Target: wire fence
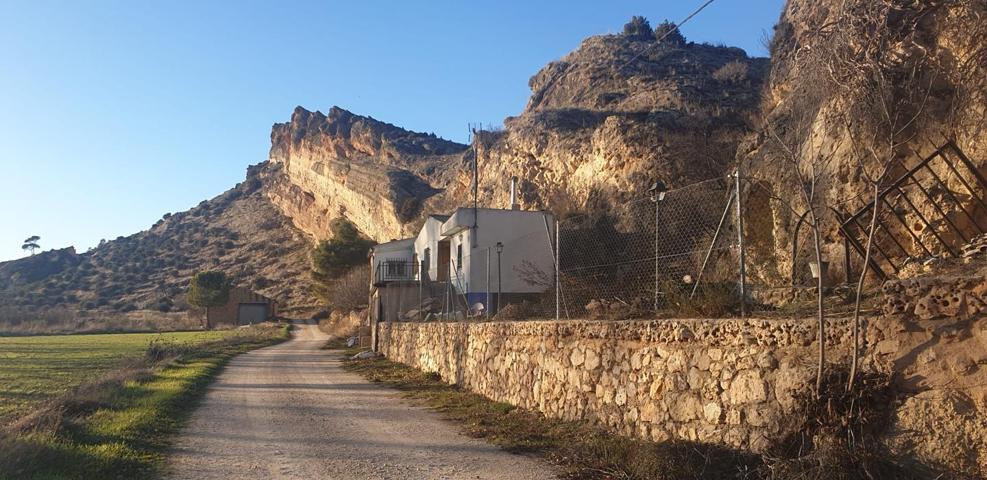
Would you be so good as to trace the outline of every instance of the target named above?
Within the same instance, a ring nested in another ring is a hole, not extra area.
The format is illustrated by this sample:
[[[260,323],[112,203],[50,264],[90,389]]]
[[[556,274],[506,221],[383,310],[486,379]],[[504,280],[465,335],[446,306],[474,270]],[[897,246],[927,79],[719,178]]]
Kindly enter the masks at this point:
[[[649,197],[628,202],[604,214],[571,216],[558,221],[558,290],[560,318],[622,318],[651,317],[669,310],[718,315],[727,314],[740,307],[738,264],[733,239],[737,238],[729,208],[733,201],[734,190],[728,179],[714,179],[667,192],[654,191]]]
[[[449,245],[449,258],[440,258],[433,271],[423,265],[390,262],[377,267],[374,280],[387,285],[387,302],[393,303],[394,320],[465,319],[471,318],[524,319],[550,318],[567,319],[623,319],[694,315],[707,317],[732,316],[743,313],[744,299],[737,221],[735,177],[705,181],[671,191],[658,191],[600,213],[571,215],[552,222],[547,215],[545,225],[492,246]]]

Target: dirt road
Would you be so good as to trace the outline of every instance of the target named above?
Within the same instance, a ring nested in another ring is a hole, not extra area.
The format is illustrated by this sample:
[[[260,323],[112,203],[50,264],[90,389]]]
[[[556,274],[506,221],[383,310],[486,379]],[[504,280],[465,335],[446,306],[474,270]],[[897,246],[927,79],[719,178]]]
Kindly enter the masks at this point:
[[[513,455],[481,441],[465,437],[431,411],[407,404],[395,391],[372,384],[341,369],[338,353],[319,349],[328,338],[315,327],[307,324],[296,329],[293,340],[234,358],[208,392],[177,441],[168,469],[169,478],[180,479],[493,479],[527,480],[554,478],[552,469],[539,460]]]

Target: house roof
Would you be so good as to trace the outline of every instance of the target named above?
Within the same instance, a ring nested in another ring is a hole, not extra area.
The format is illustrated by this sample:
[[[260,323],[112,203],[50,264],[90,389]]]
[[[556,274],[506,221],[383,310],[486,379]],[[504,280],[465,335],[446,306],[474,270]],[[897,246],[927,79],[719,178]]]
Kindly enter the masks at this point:
[[[375,245],[372,250],[380,252],[387,251],[403,250],[411,248],[414,244],[415,238],[411,238],[401,239]]]

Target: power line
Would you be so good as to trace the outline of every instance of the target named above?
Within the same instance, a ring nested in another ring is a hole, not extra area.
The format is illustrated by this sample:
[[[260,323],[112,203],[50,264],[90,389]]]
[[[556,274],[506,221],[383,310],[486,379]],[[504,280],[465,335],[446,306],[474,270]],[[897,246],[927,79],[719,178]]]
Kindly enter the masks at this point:
[[[661,43],[667,36],[674,32],[679,31],[680,26],[686,23],[694,17],[714,1],[715,0],[708,0],[681,21],[673,25],[673,28],[668,30],[651,45],[635,55],[629,60],[619,67],[617,70],[621,70],[634,61],[642,55]]]

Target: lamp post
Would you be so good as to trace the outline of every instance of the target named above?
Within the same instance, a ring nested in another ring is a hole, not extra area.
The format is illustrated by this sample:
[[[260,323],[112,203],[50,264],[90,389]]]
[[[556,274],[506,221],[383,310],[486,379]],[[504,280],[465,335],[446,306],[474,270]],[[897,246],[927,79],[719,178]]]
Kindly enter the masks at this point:
[[[667,189],[663,182],[657,180],[648,190],[649,196],[655,205],[654,218],[655,222],[654,251],[654,311],[657,315],[659,308],[659,293],[660,289],[659,280],[659,237],[658,233],[659,227],[659,208],[660,202],[664,199]]]
[[[501,261],[503,249],[504,246],[502,242],[497,242],[496,245],[498,267],[497,270],[497,279],[498,283],[497,296],[497,300],[496,302],[497,308],[496,310],[498,314],[500,309],[501,304],[502,288]]]

